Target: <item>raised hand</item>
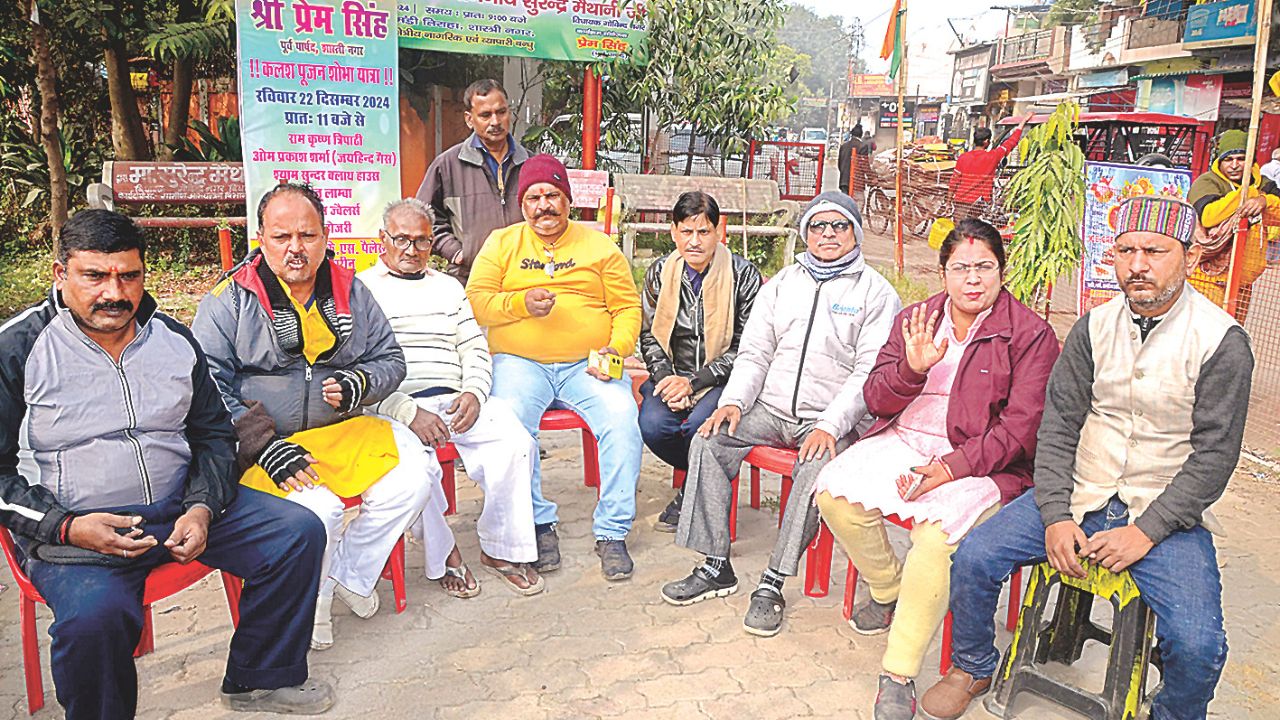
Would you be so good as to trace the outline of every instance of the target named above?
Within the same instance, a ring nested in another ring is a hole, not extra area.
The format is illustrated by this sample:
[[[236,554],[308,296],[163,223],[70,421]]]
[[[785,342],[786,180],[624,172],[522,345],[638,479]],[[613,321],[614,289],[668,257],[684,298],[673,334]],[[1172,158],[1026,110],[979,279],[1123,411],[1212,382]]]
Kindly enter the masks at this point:
[[[948,346],[948,340],[944,338],[941,343],[935,344],[933,339],[940,311],[935,311],[926,319],[923,305],[917,305],[912,311],[909,317],[903,319],[901,329],[907,362],[914,371],[920,374],[925,374],[944,357]]]

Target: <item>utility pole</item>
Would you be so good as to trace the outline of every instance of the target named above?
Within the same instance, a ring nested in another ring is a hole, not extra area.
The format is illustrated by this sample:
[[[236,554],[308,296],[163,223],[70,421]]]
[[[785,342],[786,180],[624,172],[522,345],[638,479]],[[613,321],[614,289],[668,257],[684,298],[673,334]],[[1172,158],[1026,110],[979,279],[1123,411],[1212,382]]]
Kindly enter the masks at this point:
[[[908,66],[909,47],[906,40],[905,25],[907,14],[907,0],[902,0],[900,16],[897,20],[902,46],[902,54],[897,76],[896,170],[895,175],[895,265],[900,276],[905,270],[902,205],[903,199],[903,177],[904,111],[906,82]]]

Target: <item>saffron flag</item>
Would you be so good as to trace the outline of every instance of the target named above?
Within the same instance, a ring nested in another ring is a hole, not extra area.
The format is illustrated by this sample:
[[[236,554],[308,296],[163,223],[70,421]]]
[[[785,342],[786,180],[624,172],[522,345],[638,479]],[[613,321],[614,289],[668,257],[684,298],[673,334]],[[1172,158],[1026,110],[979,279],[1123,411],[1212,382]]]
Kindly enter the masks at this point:
[[[902,57],[902,15],[901,0],[895,0],[895,2],[880,53],[881,59],[891,59],[890,68],[887,74],[889,78],[896,79]]]

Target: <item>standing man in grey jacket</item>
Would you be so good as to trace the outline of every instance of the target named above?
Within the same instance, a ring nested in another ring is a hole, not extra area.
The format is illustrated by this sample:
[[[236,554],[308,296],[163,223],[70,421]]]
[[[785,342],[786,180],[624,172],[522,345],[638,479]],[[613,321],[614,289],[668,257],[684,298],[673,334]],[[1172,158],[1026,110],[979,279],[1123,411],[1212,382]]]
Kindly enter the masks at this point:
[[[474,131],[467,139],[438,155],[431,164],[416,197],[431,206],[434,216],[433,231],[435,239],[432,252],[448,261],[447,273],[466,285],[472,263],[491,232],[523,220],[519,198],[516,193],[520,169],[530,155],[511,134],[512,114],[506,91],[495,79],[483,79],[472,83],[464,92],[465,122]]]
[[[731,484],[748,452],[756,445],[799,450],[791,490],[772,555],[744,619],[744,629],[755,635],[771,636],[780,631],[785,603],[782,593],[784,578],[797,573],[799,558],[818,530],[818,513],[812,497],[814,483],[822,467],[870,426],[872,420],[862,396],[863,384],[902,304],[890,283],[866,264],[861,251],[862,232],[857,204],[845,193],[826,191],[809,203],[798,226],[808,249],[761,288],[741,340],[736,361],[715,413],[704,423],[692,445],[684,501],[676,538],[679,544],[706,554],[706,560],[687,577],[663,586],[662,597],[672,605],[686,605],[736,592],[738,582],[729,560]]]

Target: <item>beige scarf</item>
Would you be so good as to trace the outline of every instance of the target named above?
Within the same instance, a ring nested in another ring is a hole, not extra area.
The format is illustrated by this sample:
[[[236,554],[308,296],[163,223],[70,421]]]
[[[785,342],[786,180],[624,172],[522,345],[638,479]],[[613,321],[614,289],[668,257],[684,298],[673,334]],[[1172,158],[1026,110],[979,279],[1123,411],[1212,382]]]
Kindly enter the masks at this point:
[[[724,244],[718,242],[701,290],[704,310],[706,356],[704,362],[708,363],[717,358],[729,349],[733,339],[736,298],[734,291],[732,254]],[[661,272],[661,287],[651,328],[652,334],[669,357],[673,357],[670,342],[680,304],[680,290],[686,264],[679,252],[673,250]],[[696,403],[710,388],[706,388],[694,395],[692,402]]]

